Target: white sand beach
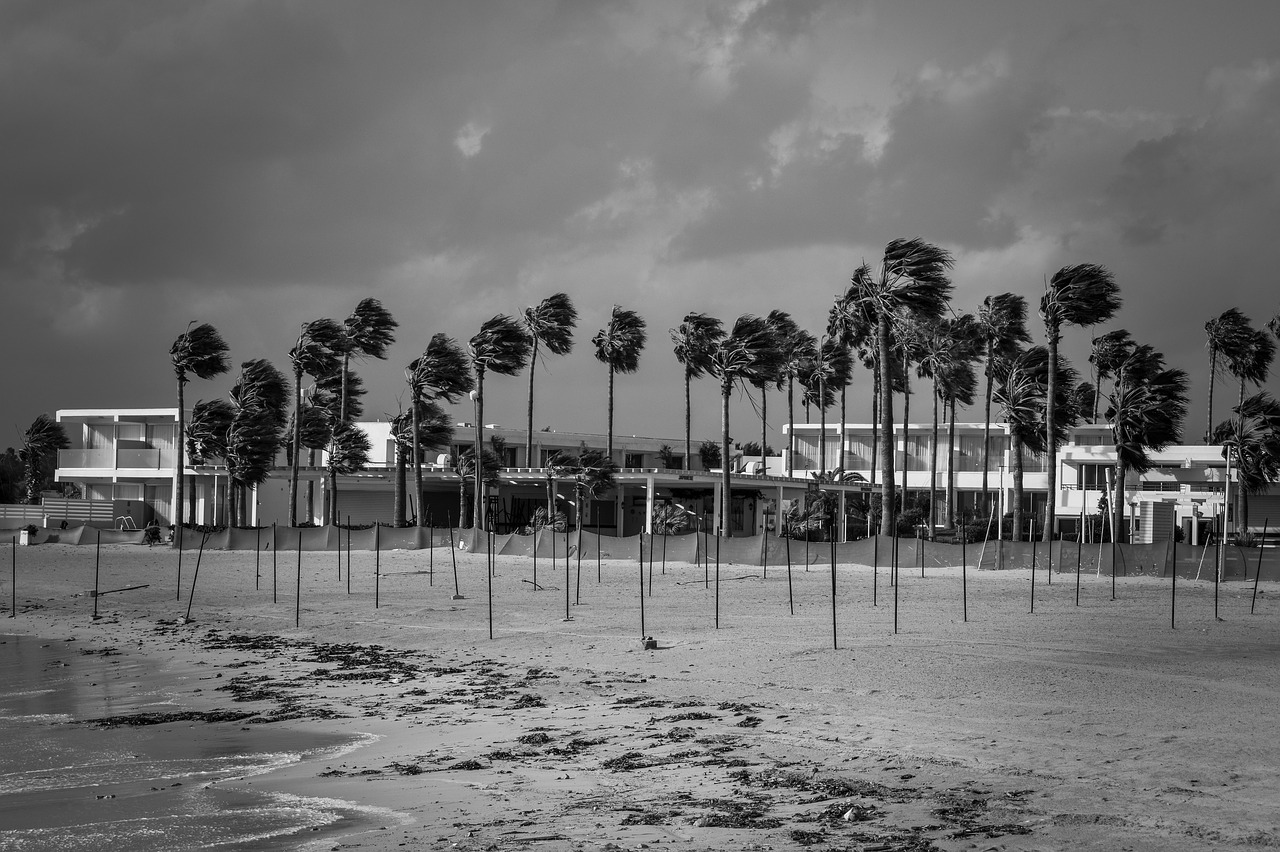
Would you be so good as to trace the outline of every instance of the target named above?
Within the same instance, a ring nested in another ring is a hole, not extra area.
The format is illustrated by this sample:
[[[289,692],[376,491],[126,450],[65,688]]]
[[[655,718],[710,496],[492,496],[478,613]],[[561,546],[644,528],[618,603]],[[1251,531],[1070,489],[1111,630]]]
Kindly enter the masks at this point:
[[[383,551],[375,609],[374,553],[303,552],[300,606],[296,596],[297,554],[281,552],[273,573],[270,552],[205,551],[188,623],[184,623],[197,557],[186,551],[179,601],[176,551],[128,544],[103,545],[97,579],[101,590],[145,586],[96,598],[100,618],[93,620],[95,548],[48,544],[0,550],[0,598],[9,616],[11,556],[17,559],[16,611],[0,630],[147,658],[172,710],[248,712],[238,721],[167,721],[177,736],[197,725],[263,726],[366,738],[338,759],[297,762],[226,786],[346,801],[371,809],[372,822],[354,832],[291,837],[294,848],[385,850],[518,849],[1186,850],[1280,848],[1280,583],[1264,581],[1252,615],[1252,583],[1223,583],[1215,619],[1213,582],[1178,580],[1176,629],[1171,628],[1169,580],[1120,577],[1114,602],[1109,577],[1085,573],[1077,607],[1075,574],[1037,575],[1034,615],[1029,572],[903,567],[897,603],[881,567],[873,607],[872,567],[841,564],[836,573],[835,637],[828,566],[784,567],[721,566],[717,629],[716,592],[702,566],[655,563],[651,597],[645,565],[645,630],[658,647],[641,649],[639,567],[633,559],[583,564],[579,595],[573,563],[567,622],[565,563],[539,559],[536,591],[529,557],[497,556],[491,608],[483,554],[457,553],[459,600],[448,551]]]

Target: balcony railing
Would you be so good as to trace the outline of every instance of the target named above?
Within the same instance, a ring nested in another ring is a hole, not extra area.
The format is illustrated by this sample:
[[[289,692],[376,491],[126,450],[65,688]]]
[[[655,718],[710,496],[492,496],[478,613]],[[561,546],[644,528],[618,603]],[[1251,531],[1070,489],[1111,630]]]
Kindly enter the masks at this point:
[[[158,449],[128,449],[116,451],[109,449],[72,449],[58,451],[58,467],[64,469],[98,469],[102,470],[121,469],[144,470],[162,470],[173,466],[172,453]]]
[[[110,469],[114,467],[114,452],[109,449],[96,449],[92,450],[80,449],[58,450],[58,467],[66,469]]]

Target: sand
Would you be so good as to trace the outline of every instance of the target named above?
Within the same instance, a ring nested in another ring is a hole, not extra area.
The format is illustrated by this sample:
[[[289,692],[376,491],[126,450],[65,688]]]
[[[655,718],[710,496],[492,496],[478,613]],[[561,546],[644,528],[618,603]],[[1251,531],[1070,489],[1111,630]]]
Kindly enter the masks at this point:
[[[279,554],[273,604],[271,553],[205,552],[188,623],[184,624],[196,556],[183,554],[182,601],[177,600],[176,552],[133,545],[103,545],[98,588],[148,587],[101,596],[93,621],[94,549],[44,544],[18,548],[17,613],[0,630],[112,648],[155,661],[176,709],[254,714],[242,722],[367,738],[362,745],[332,762],[304,762],[238,783],[241,787],[339,799],[382,810],[356,834],[297,839],[298,849],[454,849],[1187,850],[1280,847],[1280,584],[1264,582],[1252,615],[1252,584],[1224,584],[1215,609],[1213,583],[1178,581],[1174,629],[1168,580],[1121,577],[1112,601],[1110,577],[1083,576],[1077,607],[1075,574],[1037,575],[1034,615],[1028,571],[902,570],[897,608],[883,568],[874,592],[870,566],[839,566],[833,637],[830,569],[769,567],[722,565],[719,599],[700,565],[655,565],[644,630],[658,647],[641,648],[639,570],[634,560],[586,564],[566,621],[564,563],[539,559],[536,589],[529,558],[498,556],[492,584],[492,637],[484,555],[458,553],[459,600],[447,551],[384,551],[375,609],[374,553],[354,552],[351,568],[334,553],[302,553],[302,601],[295,626],[296,553]],[[1,547],[0,596],[9,615],[9,547]]]

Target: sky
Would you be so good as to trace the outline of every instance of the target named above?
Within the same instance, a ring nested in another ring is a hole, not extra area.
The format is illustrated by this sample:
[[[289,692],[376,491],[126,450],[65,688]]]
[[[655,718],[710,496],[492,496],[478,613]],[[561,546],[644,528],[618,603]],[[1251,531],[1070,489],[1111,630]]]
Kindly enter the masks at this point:
[[[355,365],[368,386],[367,415],[394,416],[406,399],[403,369],[438,331],[466,342],[485,320],[567,292],[581,314],[573,351],[538,364],[535,429],[604,432],[608,375],[589,342],[616,303],[645,317],[650,337],[636,373],[616,378],[616,434],[682,437],[682,375],[667,332],[692,310],[723,318],[783,309],[816,335],[859,263],[878,264],[888,240],[918,236],[953,252],[954,311],[974,311],[986,295],[1013,291],[1029,299],[1036,342],[1045,338],[1035,310],[1048,277],[1065,265],[1100,263],[1114,274],[1125,304],[1106,326],[1067,329],[1062,351],[1083,368],[1091,334],[1123,327],[1192,376],[1187,438],[1203,434],[1207,366],[1203,322],[1236,306],[1260,327],[1280,310],[1272,253],[1280,230],[1280,3],[1260,2],[1021,0],[935,2],[434,0],[430,2],[147,2],[10,0],[0,5],[0,354],[0,447],[16,444],[35,415],[60,409],[174,406],[176,397],[168,348],[192,321],[214,324],[231,346],[232,375],[187,385],[187,402],[224,396],[241,361],[264,357],[285,371],[301,322],[347,316],[362,298],[376,297],[401,323],[388,358]],[[524,425],[528,376],[486,379],[485,422]],[[694,441],[719,438],[718,387],[709,378],[694,383]],[[759,440],[757,401],[735,397],[731,426],[735,441]],[[850,391],[850,421],[868,420],[869,374],[860,370]],[[786,397],[770,394],[770,442],[779,446]],[[1220,385],[1214,419],[1223,419],[1235,391]],[[457,421],[474,419],[467,402],[454,408]]]

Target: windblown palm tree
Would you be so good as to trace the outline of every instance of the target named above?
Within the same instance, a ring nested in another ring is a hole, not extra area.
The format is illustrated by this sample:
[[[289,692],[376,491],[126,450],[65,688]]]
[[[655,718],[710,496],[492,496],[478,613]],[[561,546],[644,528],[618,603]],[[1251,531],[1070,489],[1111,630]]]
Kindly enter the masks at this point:
[[[1215,428],[1213,416],[1213,398],[1215,382],[1226,372],[1226,358],[1238,357],[1250,329],[1249,319],[1237,308],[1233,307],[1205,322],[1206,344],[1209,354],[1209,367],[1207,401],[1207,422],[1204,440],[1209,440]]]
[[[1217,425],[1211,434],[1212,443],[1221,444],[1223,454],[1231,463],[1234,480],[1239,486],[1235,493],[1239,507],[1237,513],[1242,528],[1248,529],[1248,496],[1265,492],[1280,476],[1280,403],[1264,392],[1252,395],[1234,408],[1235,417]]]
[[[761,437],[760,448],[762,467],[769,445],[767,435],[767,395],[770,385],[780,390],[787,381],[783,370],[784,364],[776,355],[771,355],[771,363],[762,370],[758,371],[750,383],[760,392]],[[796,338],[799,328],[790,315],[784,311],[773,310],[764,318],[774,336],[775,342],[773,349],[784,350],[790,341]]]
[[[829,471],[826,453],[826,413],[835,403],[837,389],[846,387],[852,375],[852,362],[848,348],[835,338],[828,337],[824,339],[807,361],[799,378],[805,391],[804,396],[806,404],[815,406],[820,411],[819,454],[818,474],[825,476]],[[842,460],[838,459],[829,467],[840,468]]]
[[[225,458],[232,485],[228,492],[231,503],[229,517],[243,525],[248,521],[243,499],[237,500],[236,495],[262,483],[272,470],[286,431],[287,423],[284,414],[290,391],[288,379],[269,362],[261,359],[243,362],[240,375],[230,394],[233,413],[227,432]]]
[[[797,328],[794,334],[782,340],[781,363],[780,371],[782,380],[786,382],[788,415],[787,474],[789,478],[794,475],[795,434],[794,407],[794,388],[811,359],[817,356],[817,340],[807,331]]]
[[[895,239],[887,245],[878,275],[873,275],[865,265],[854,274],[853,283],[857,290],[857,300],[875,317],[880,376],[879,427],[881,490],[882,506],[893,507],[896,494],[891,447],[893,432],[891,391],[893,382],[890,353],[891,326],[896,315],[903,314],[919,320],[941,316],[953,288],[946,272],[954,265],[950,252],[916,238],[907,240]],[[881,519],[881,532],[893,536],[895,523],[891,511],[885,511]]]
[[[336,525],[341,523],[341,515],[338,510],[336,484],[338,475],[349,475],[363,470],[368,464],[372,446],[367,434],[361,429],[353,424],[340,422],[333,430],[327,450],[325,467],[329,477],[331,498],[328,523]]]
[[[1118,288],[1111,273],[1103,267],[1095,264],[1081,264],[1062,268],[1052,276],[1040,303],[1040,313],[1045,325],[1049,359],[1046,422],[1046,452],[1050,461],[1047,473],[1048,495],[1043,540],[1052,541],[1055,525],[1057,482],[1057,443],[1054,414],[1057,401],[1056,368],[1062,325],[1092,325],[1109,320],[1119,309],[1121,302]]]
[[[846,349],[851,364],[855,354],[863,365],[873,369],[874,361],[873,357],[875,324],[874,317],[866,310],[867,306],[857,300],[855,287],[850,286],[845,292],[837,297],[828,314],[827,336],[835,340]],[[847,421],[847,399],[848,381],[840,389],[841,446],[844,438],[843,424]],[[848,378],[852,381],[852,370]]]
[[[576,525],[578,550],[581,554],[581,535],[583,524],[589,515],[592,502],[614,487],[618,466],[605,454],[597,450],[590,450],[582,446],[576,458],[572,459],[570,468],[574,484],[576,507]]]
[[[921,352],[918,369],[920,377],[932,379],[932,438],[930,448],[930,489],[929,503],[930,538],[933,538],[936,525],[937,474],[939,437],[939,405],[943,403],[953,406],[957,399],[956,392],[967,398],[969,405],[972,401],[972,371],[964,372],[961,368],[977,358],[981,344],[978,334],[977,322],[972,315],[966,314],[955,318],[941,320],[922,327],[920,336]],[[951,428],[949,448],[954,452],[954,428]],[[954,466],[948,463],[949,476]],[[951,491],[948,487],[947,496],[950,501]]]
[[[691,470],[693,454],[691,438],[691,381],[706,374],[713,349],[726,334],[719,319],[700,313],[688,313],[678,327],[669,330],[677,361],[684,367],[685,413],[685,444],[684,469]]]
[[[1117,456],[1113,498],[1111,502],[1116,532],[1121,529],[1125,472],[1146,473],[1153,465],[1148,450],[1160,450],[1181,439],[1181,423],[1186,415],[1188,379],[1185,371],[1165,368],[1163,356],[1147,345],[1134,346],[1131,354],[1119,367],[1116,385],[1110,397],[1106,416],[1112,427]]]
[[[1111,379],[1114,384],[1119,368],[1131,354],[1136,344],[1128,331],[1124,329],[1116,329],[1092,339],[1089,360],[1093,365],[1096,379],[1094,385],[1095,396],[1090,410],[1092,420],[1098,420],[1098,402],[1102,395],[1104,381]]]
[[[571,351],[573,343],[573,332],[576,327],[578,315],[569,296],[563,293],[557,293],[548,297],[536,306],[526,307],[523,316],[524,327],[532,343],[532,350],[529,362],[529,392],[525,463],[530,468],[537,466],[533,455],[534,376],[539,353],[539,344],[544,343],[548,351],[556,355],[565,355]]]
[[[185,444],[185,414],[184,389],[190,375],[202,379],[208,379],[227,372],[230,366],[228,355],[229,348],[215,328],[208,324],[197,325],[192,321],[185,332],[177,338],[171,346],[170,355],[177,383],[178,421],[174,444],[175,455],[174,502],[171,517],[175,524],[181,524],[181,512],[184,500]]]
[[[473,529],[480,531],[483,527],[483,493],[482,486],[497,482],[502,466],[502,459],[490,447],[483,447],[481,453],[481,464],[477,466],[474,446],[461,452],[453,461],[453,466],[459,477],[459,526],[463,528],[465,518],[472,518]],[[467,503],[467,486],[470,482],[473,487],[471,512]]]
[[[443,452],[449,449],[453,436],[453,421],[436,402],[421,400],[416,405],[417,411],[400,411],[390,419],[392,437],[395,443],[395,478],[393,508],[394,523],[398,527],[406,527],[406,498],[407,488],[406,477],[408,460],[414,456],[415,445],[421,451]],[[415,525],[422,525],[418,519],[423,515],[417,502],[421,500],[421,466],[415,465],[419,486],[418,497],[414,505]]]
[[[1246,381],[1258,386],[1265,382],[1276,353],[1276,344],[1266,332],[1247,326],[1243,333],[1237,349],[1233,352],[1226,353],[1227,369],[1239,382],[1239,403],[1243,403]]]
[[[205,464],[211,458],[226,459],[228,434],[235,412],[234,407],[226,400],[215,399],[210,401],[199,400],[193,407],[191,417],[186,428],[185,452],[188,463],[193,466]],[[190,499],[188,506],[188,525],[195,526],[195,499]],[[191,489],[188,493],[194,495],[194,473],[192,476]]]
[[[609,370],[606,453],[613,459],[614,385],[615,373],[634,373],[638,368],[639,357],[646,341],[646,323],[636,312],[614,305],[608,324],[593,337],[592,341],[596,348],[595,355],[597,360],[607,365]]]
[[[319,378],[336,373],[341,366],[340,353],[345,335],[341,325],[330,319],[318,319],[302,324],[299,337],[288,353],[294,375],[294,406],[295,410],[292,448],[289,496],[291,526],[297,526],[297,492],[300,456],[303,444],[301,432],[303,419],[303,396],[302,379],[304,374]]]
[[[399,325],[392,315],[376,298],[365,298],[359,302],[353,313],[346,318],[341,325],[341,336],[337,342],[335,350],[341,353],[341,382],[337,420],[343,423],[350,423],[359,416],[348,410],[348,381],[350,362],[353,357],[358,359],[375,358],[384,361],[387,357],[387,350],[395,341],[394,331]]]
[[[949,409],[948,426],[948,445],[952,460],[948,462],[946,497],[947,506],[946,523],[952,529],[955,525],[955,511],[957,502],[954,455],[956,451],[956,413],[957,405],[971,406],[974,402],[977,385],[977,379],[974,364],[975,359],[956,361],[947,365],[941,376],[939,384],[939,392]]]
[[[708,372],[720,380],[722,401],[721,469],[722,481],[722,501],[719,511],[722,534],[728,537],[732,534],[727,524],[728,510],[731,504],[731,468],[729,452],[729,401],[735,384],[748,384],[760,373],[773,374],[783,356],[773,330],[765,319],[752,315],[743,315],[736,321],[732,330],[718,345],[712,355]]]
[[[519,324],[508,315],[496,315],[484,323],[478,333],[469,340],[468,351],[475,376],[475,448],[483,446],[483,405],[484,377],[486,372],[493,372],[500,375],[513,376],[519,373],[527,363],[531,348],[531,341]],[[474,527],[478,530],[483,528],[483,464],[474,467],[475,489]]]
[[[23,434],[22,443],[18,456],[24,467],[26,500],[29,505],[38,505],[40,498],[40,492],[45,479],[45,469],[50,459],[56,459],[57,450],[69,448],[70,443],[61,424],[47,414],[39,414]]]
[[[412,361],[404,371],[411,393],[410,415],[412,428],[411,457],[414,467],[415,503],[422,500],[422,478],[421,473],[422,453],[426,446],[423,441],[421,414],[427,411],[424,403],[442,400],[452,404],[475,388],[475,380],[471,372],[467,354],[454,339],[443,333],[437,333],[432,337],[422,355]],[[424,526],[426,514],[418,510],[416,526]],[[396,524],[405,525],[404,514],[396,514]],[[403,512],[404,501],[402,497],[400,505]]]
[[[1027,327],[1027,303],[1022,296],[1010,292],[985,297],[977,315],[978,328],[984,351],[985,400],[984,413],[982,493],[984,504],[988,499],[989,489],[991,405],[994,378],[999,362],[1014,356],[1022,345],[1032,343]]]
[[[1035,346],[1021,351],[1012,358],[997,362],[996,384],[993,396],[1001,407],[1010,432],[1014,495],[1012,511],[1014,538],[1021,538],[1023,518],[1025,454],[1040,457],[1047,453],[1048,447],[1044,425],[1048,416],[1049,358],[1047,347]],[[1064,440],[1069,429],[1079,421],[1079,413],[1070,403],[1071,391],[1077,380],[1076,372],[1066,359],[1060,357],[1057,362],[1057,374],[1054,387],[1059,396],[1055,407],[1054,438]]]

